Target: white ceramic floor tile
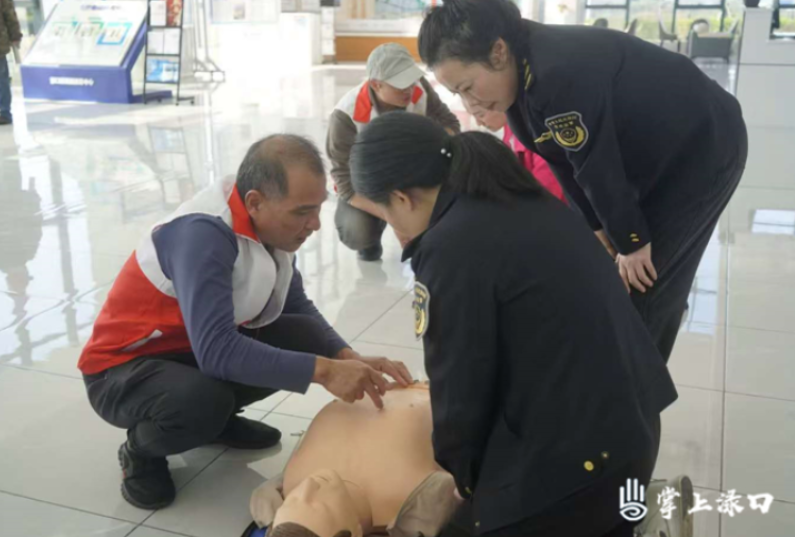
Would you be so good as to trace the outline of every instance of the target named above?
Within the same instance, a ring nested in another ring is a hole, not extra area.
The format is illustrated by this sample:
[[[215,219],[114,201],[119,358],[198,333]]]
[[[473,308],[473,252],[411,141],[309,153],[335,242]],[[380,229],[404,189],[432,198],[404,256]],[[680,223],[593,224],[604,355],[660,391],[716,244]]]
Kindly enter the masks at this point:
[[[786,165],[791,161],[791,152],[795,138],[795,128],[773,127],[754,125],[753,118],[748,118],[749,154],[746,170],[741,181],[742,186],[751,187],[792,188],[792,169]]]
[[[11,328],[0,332],[0,364],[10,365],[83,379],[77,367],[80,354],[85,343],[90,336],[95,318],[100,307],[92,304],[69,303],[38,315]]]
[[[777,284],[754,281],[748,281],[731,278],[730,283],[728,315],[728,323],[730,327],[746,328],[795,333],[795,285],[785,286]]]
[[[0,492],[0,534],[4,537],[40,536],[77,537],[125,537],[134,529],[135,525],[127,522],[99,516],[59,506],[19,497]]]
[[[668,478],[682,474],[688,475],[697,487],[719,489],[721,482],[721,460],[723,425],[723,393],[684,387],[678,387],[679,399],[662,413],[662,437],[659,456],[655,470],[655,478]]]
[[[247,408],[267,413],[271,411],[284,401],[290,394],[290,392],[281,391],[263,400],[254,403]]]
[[[731,246],[742,246],[765,237],[777,240],[785,241],[793,235],[791,218],[795,207],[795,185],[789,184],[788,188],[773,188],[740,186],[732,197],[728,210],[729,214],[729,227],[731,235]]]
[[[69,299],[86,294],[113,281],[126,261],[127,256],[111,255],[71,252],[67,250],[40,248],[34,258],[24,263],[20,259],[18,265],[13,268],[15,274],[4,281],[0,280],[0,290],[30,296],[60,299]]]
[[[83,383],[78,380],[2,366],[0,370],[0,408],[5,409],[0,416],[0,490],[94,513],[133,522],[142,522],[150,513],[130,506],[119,494],[120,473],[116,451],[125,438],[125,432],[105,423],[92,410],[87,399]],[[170,458],[169,463],[176,484],[179,488],[192,478],[223,450],[217,447],[205,447]]]
[[[795,401],[795,334],[738,328],[728,328],[728,335],[726,388],[729,392],[790,400]]]
[[[127,537],[184,537],[179,534],[164,531],[143,526],[140,526]]]
[[[730,274],[734,278],[746,281],[757,281],[771,284],[790,285],[795,281],[795,236],[763,235],[753,235],[746,243],[734,245],[730,248],[729,255]]]
[[[379,287],[375,285],[371,285],[363,278],[343,280],[327,280],[323,279],[305,280],[305,287],[307,294],[327,320],[332,324],[342,337],[349,341],[355,339],[398,302],[405,295],[407,291]]]
[[[726,279],[728,275],[728,255],[729,249],[727,245],[719,243],[720,230],[716,227],[711,241],[708,245],[703,255],[697,271],[697,278],[714,278],[722,280]]]
[[[724,489],[734,489],[750,494],[768,493],[780,500],[795,503],[795,418],[795,402],[768,399],[731,394],[726,394],[726,428],[724,458]]]
[[[58,306],[62,301],[52,299],[31,297],[23,295],[0,292],[0,332],[16,326],[23,321],[43,312]]]
[[[423,348],[422,341],[416,339],[414,328],[414,313],[412,307],[413,293],[409,293],[405,297],[358,338],[362,341],[372,343],[419,349]]]
[[[330,193],[330,198],[324,206],[321,215],[322,227],[304,245],[298,252],[297,266],[306,279],[312,280],[320,278],[333,281],[360,280],[381,287],[408,291],[413,281],[413,274],[409,262],[401,263],[402,249],[388,226],[382,237],[383,256],[381,261],[367,262],[359,260],[356,252],[349,249],[339,241],[334,216],[337,204],[342,202],[333,199],[334,195]]]
[[[311,419],[328,403],[336,399],[333,395],[320,385],[312,384],[306,394],[299,394],[295,393],[291,394],[272,411],[275,413],[304,418]],[[271,419],[270,415],[265,421],[270,424]]]
[[[687,322],[681,328],[672,354],[668,364],[670,373],[677,385],[716,390],[723,390],[725,357],[725,327],[708,324]]]
[[[686,315],[686,323],[703,323],[717,325],[724,325],[726,321],[727,285],[726,281],[718,278],[706,277],[697,277],[694,282],[688,299],[689,309]]]
[[[758,510],[745,509],[742,513],[737,513],[733,518],[722,514],[722,537],[788,537],[795,534],[795,504],[779,502],[774,502],[766,515]],[[741,504],[747,507],[748,502],[745,498]]]
[[[153,515],[147,522],[147,526],[159,528],[197,537],[239,537],[251,521],[248,505],[251,492],[268,479],[282,472],[299,438],[296,434],[303,432],[309,426],[310,420],[271,414],[266,422],[283,431],[282,446],[270,450],[258,451],[229,450],[186,487],[179,495],[174,505]]]
[[[731,245],[729,253],[729,264],[731,277],[749,281],[758,281],[770,284],[791,285],[795,276],[795,189],[795,185],[790,185],[790,190],[754,188],[739,188],[729,205]]]

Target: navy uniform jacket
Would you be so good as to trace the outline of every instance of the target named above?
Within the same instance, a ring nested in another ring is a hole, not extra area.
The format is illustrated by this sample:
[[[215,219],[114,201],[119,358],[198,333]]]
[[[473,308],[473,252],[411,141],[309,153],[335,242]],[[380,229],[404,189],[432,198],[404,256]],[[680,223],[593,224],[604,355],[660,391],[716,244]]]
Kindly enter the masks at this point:
[[[414,307],[417,335],[424,337],[425,363],[430,381],[434,431],[433,445],[437,461],[454,476],[461,495],[472,498],[478,531],[485,532],[520,521],[542,510],[649,452],[654,420],[677,396],[672,380],[643,323],[634,308],[609,256],[582,220],[559,201],[546,194],[505,205],[442,191],[434,208],[429,229],[407,246],[403,258],[411,258],[416,278]]]
[[[683,202],[708,192],[720,170],[734,164],[735,149],[744,132],[740,107],[735,98],[700,71],[688,57],[673,53],[621,32],[582,26],[547,26],[524,20],[526,30],[520,50],[516,51],[520,83],[518,99],[508,113],[510,125],[518,139],[549,162],[567,193],[594,230],[604,228],[619,253],[628,254],[653,241],[654,227],[665,223]]]

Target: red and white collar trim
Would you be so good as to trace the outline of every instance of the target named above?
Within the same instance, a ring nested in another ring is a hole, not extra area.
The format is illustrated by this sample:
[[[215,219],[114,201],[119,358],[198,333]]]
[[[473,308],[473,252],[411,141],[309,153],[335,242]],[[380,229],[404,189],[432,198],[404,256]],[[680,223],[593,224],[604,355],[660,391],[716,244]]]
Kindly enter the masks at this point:
[[[251,219],[239,194],[237,186],[234,186],[228,199],[228,205],[230,209],[232,218],[232,228],[235,234],[248,238],[259,243],[260,239],[256,234]]]
[[[353,117],[354,122],[366,124],[370,122],[372,118],[373,103],[370,94],[370,87],[369,82],[365,82],[362,86],[356,99]],[[425,93],[420,83],[416,83],[411,100],[412,104],[416,105]]]

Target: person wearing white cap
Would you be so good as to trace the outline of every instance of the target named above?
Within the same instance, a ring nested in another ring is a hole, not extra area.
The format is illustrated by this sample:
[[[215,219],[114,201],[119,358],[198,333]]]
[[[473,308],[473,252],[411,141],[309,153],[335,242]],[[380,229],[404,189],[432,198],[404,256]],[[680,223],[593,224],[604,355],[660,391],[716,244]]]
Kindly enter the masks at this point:
[[[374,262],[382,257],[381,237],[386,224],[377,205],[355,194],[350,181],[349,158],[357,133],[378,115],[394,111],[404,111],[426,116],[436,121],[452,134],[460,131],[459,121],[443,102],[424,77],[425,73],[417,64],[407,49],[396,43],[388,43],[378,47],[370,54],[367,64],[367,80],[350,91],[340,100],[330,118],[327,140],[327,152],[332,164],[331,174],[335,184],[335,190],[340,197],[335,216],[335,222],[341,241],[350,248],[357,251],[360,259]]]

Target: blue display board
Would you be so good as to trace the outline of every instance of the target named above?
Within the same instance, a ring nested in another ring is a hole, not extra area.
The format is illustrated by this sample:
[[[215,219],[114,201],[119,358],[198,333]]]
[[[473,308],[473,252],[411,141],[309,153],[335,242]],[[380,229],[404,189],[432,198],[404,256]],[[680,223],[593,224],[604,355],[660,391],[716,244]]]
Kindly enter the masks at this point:
[[[141,96],[133,95],[132,70],[145,45],[147,28],[146,21],[147,8],[145,2],[89,0],[64,0],[56,6],[28,55],[22,63],[23,93],[26,98],[114,103],[140,102]],[[167,97],[171,92],[164,92]]]

